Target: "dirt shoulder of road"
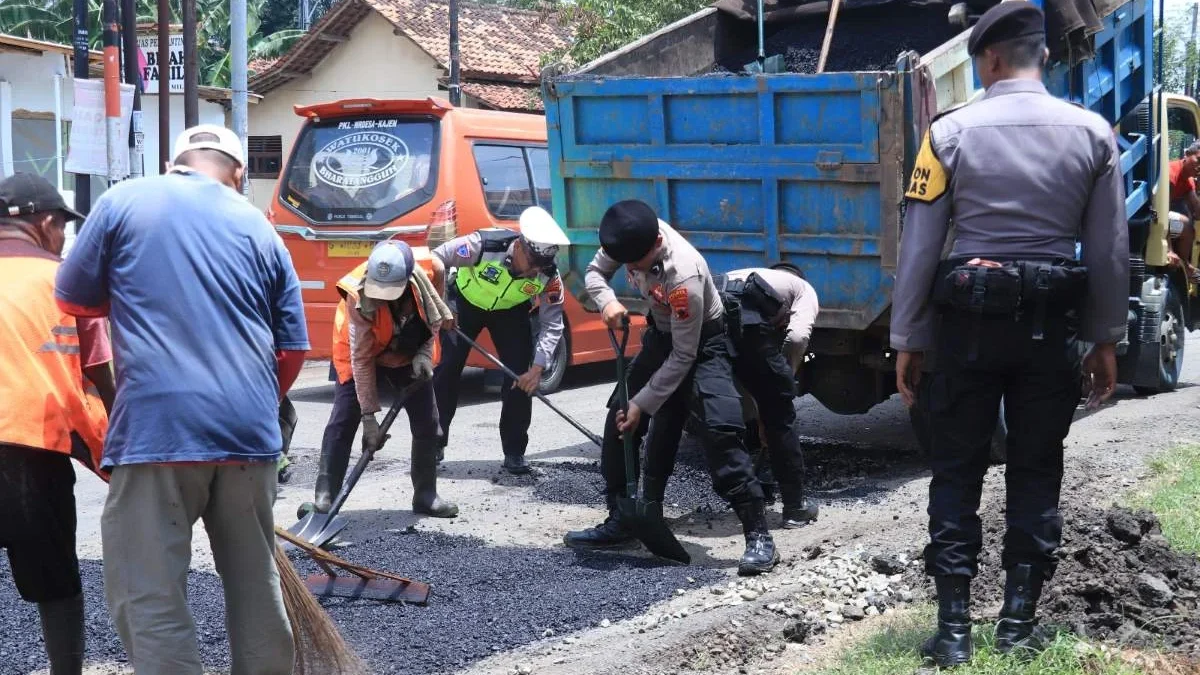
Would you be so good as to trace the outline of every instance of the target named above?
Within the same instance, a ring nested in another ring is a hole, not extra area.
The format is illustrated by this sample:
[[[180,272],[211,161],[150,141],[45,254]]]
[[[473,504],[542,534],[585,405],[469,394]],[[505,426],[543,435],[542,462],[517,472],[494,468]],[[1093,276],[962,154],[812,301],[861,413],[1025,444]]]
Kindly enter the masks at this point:
[[[689,590],[635,618],[548,640],[486,659],[461,672],[474,674],[511,672],[636,675],[654,673],[793,673],[827,657],[833,644],[841,643],[851,621],[829,622],[830,594],[822,589],[809,593],[814,577],[828,577],[831,561],[869,559],[872,555],[901,556],[910,566],[925,540],[927,475],[922,474],[897,482],[878,504],[869,504],[856,513],[840,513],[801,530],[775,532],[786,561],[774,573],[751,583],[738,582],[715,595],[712,587]],[[1186,386],[1173,393],[1142,398],[1123,388],[1114,402],[1095,412],[1078,416],[1066,445],[1067,469],[1062,492],[1064,511],[1105,510],[1148,473],[1147,461],[1171,445],[1200,439],[1200,427],[1194,419],[1200,405],[1200,387]],[[988,474],[981,513],[999,512],[1003,506],[1003,468],[995,467]],[[783,629],[816,614],[828,628],[800,645],[785,639]],[[975,605],[975,617],[995,617],[999,607],[997,596],[990,593],[991,602]],[[904,582],[889,581],[889,590],[897,599],[883,608],[905,604],[899,597]],[[923,590],[914,589],[903,597],[922,601]],[[992,555],[983,565],[995,565],[999,555]]]

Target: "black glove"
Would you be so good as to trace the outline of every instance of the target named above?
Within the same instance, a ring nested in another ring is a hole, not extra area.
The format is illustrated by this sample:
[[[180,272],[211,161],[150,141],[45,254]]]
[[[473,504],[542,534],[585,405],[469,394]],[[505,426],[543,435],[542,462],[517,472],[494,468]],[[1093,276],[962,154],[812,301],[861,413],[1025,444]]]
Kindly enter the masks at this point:
[[[379,450],[385,440],[374,414],[364,414],[362,418],[363,434],[362,440],[364,451],[373,453]]]

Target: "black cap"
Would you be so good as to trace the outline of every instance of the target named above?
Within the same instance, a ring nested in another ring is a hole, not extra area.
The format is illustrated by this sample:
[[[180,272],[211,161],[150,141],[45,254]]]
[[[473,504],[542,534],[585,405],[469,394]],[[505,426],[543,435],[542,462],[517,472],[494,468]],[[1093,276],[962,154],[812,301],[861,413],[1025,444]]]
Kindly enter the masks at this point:
[[[985,48],[1000,42],[1028,36],[1045,34],[1045,15],[1037,6],[1023,0],[1007,0],[993,6],[982,15],[971,32],[968,43],[968,54],[975,57]]]
[[[615,204],[606,211],[601,221],[599,231],[600,244],[606,254],[614,260],[623,264],[635,262],[642,259],[653,249],[659,234],[658,217],[650,206],[638,200],[625,200]]]
[[[84,216],[67,206],[62,196],[54,186],[42,177],[32,173],[18,173],[0,182],[0,216],[17,216],[56,211],[64,212],[68,220],[83,220]]]
[[[806,278],[802,270],[797,266],[788,262],[778,262],[770,266],[770,269],[785,271],[790,273],[802,279]]]

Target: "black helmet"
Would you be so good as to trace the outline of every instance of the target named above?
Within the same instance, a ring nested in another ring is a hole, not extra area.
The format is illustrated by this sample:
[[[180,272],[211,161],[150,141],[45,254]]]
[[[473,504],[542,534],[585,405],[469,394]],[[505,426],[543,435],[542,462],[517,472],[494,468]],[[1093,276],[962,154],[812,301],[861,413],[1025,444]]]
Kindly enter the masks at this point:
[[[770,266],[770,269],[783,270],[791,273],[802,279],[806,279],[805,275],[799,267],[789,262],[779,262]]]

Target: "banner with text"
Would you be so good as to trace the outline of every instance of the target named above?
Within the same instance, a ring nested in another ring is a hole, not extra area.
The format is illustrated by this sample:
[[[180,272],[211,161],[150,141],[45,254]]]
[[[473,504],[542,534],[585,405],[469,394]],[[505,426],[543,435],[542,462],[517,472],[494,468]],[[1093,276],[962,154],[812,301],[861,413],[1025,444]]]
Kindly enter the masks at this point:
[[[158,39],[156,35],[139,35],[138,40],[138,56],[143,82],[143,93],[150,94],[158,94],[161,68],[158,62]],[[170,61],[168,65],[169,93],[184,93],[184,50],[182,34],[171,34],[169,40],[169,55]]]
[[[68,153],[64,170],[71,173],[107,176],[120,181],[129,175],[129,155],[128,146],[129,122],[132,112],[134,87],[130,84],[120,84],[120,108],[121,112],[117,134],[123,151],[115,154],[112,175],[109,171],[104,93],[104,81],[99,79],[74,79],[74,106],[68,144]]]

